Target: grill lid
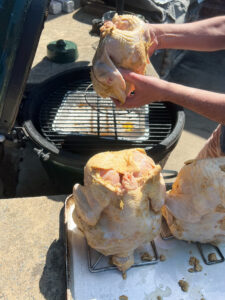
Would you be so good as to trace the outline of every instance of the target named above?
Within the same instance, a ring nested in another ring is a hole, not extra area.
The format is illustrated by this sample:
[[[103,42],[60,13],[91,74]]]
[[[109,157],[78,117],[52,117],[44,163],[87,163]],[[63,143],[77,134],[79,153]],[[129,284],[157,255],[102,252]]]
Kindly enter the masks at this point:
[[[0,133],[8,133],[12,128],[16,119],[29,72],[36,50],[45,19],[47,15],[48,0],[11,0],[9,1],[1,1],[0,8],[0,26],[1,30],[0,41]]]

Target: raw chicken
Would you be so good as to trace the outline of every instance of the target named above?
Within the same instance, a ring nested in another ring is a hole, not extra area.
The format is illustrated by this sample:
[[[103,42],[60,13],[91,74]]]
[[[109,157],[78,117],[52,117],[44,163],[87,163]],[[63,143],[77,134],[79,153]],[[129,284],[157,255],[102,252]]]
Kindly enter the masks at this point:
[[[220,157],[193,161],[184,166],[180,171],[173,185],[172,190],[168,192],[166,199],[166,203],[162,210],[170,230],[175,237],[182,240],[205,243],[211,242],[212,243],[225,242],[225,157]]]
[[[161,173],[161,167],[155,164],[151,158],[147,156],[144,150],[140,149],[130,149],[120,151],[99,153],[91,158],[87,163],[84,170],[84,186],[77,184],[74,187],[75,210],[73,216],[74,220],[78,227],[84,234],[90,246],[105,255],[112,255],[112,262],[124,273],[134,262],[133,251],[142,244],[152,241],[159,234],[161,219],[161,210],[165,197],[165,185]]]
[[[93,66],[91,72],[91,77],[94,88],[97,94],[104,98],[109,97],[113,97],[124,103],[127,95],[135,88],[129,83],[124,80],[118,69],[120,67],[128,69],[140,74],[145,74],[146,67],[149,62],[148,50],[151,45],[151,41],[148,30],[146,30],[146,23],[137,17],[130,15],[115,15],[111,21],[106,21],[100,29],[101,33],[100,41],[95,55],[93,59]]]

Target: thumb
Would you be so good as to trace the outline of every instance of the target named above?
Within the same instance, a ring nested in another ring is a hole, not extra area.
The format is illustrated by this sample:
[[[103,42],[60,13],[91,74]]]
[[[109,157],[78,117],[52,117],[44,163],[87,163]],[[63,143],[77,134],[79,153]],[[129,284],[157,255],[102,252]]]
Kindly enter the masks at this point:
[[[139,80],[139,76],[142,76],[132,71],[125,69],[120,68],[119,70],[125,80],[131,83],[135,83],[134,84]]]

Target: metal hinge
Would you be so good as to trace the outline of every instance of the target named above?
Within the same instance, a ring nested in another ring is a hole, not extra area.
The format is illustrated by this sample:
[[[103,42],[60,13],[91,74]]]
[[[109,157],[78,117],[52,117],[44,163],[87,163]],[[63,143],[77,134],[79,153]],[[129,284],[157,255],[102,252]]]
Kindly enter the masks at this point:
[[[50,153],[49,152],[45,153],[44,150],[45,149],[41,149],[35,148],[32,150],[37,153],[38,157],[44,161],[45,161],[49,160],[50,156]]]
[[[28,134],[25,129],[26,128],[20,127],[16,127],[11,131],[10,136],[14,143],[22,142],[27,140],[29,135]]]

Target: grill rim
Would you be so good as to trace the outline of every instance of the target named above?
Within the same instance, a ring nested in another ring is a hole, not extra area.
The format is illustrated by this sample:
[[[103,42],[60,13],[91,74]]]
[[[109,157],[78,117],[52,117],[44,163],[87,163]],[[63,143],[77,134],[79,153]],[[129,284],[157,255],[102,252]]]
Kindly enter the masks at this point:
[[[90,72],[91,66],[84,66],[82,67],[75,67],[69,70],[62,72],[50,77],[46,80],[38,84],[27,84],[25,93],[25,97],[23,100],[18,118],[19,122],[25,130],[27,136],[38,146],[42,149],[46,150],[51,153],[49,154],[54,156],[59,154],[64,156],[67,155],[74,157],[80,157],[82,153],[78,154],[68,151],[57,148],[54,144],[46,139],[39,131],[37,122],[38,118],[37,113],[35,114],[38,110],[34,108],[38,106],[38,104],[40,95],[44,96],[43,90],[45,90],[47,84],[50,87],[55,86],[57,81],[66,76],[70,76],[75,73],[79,75],[81,71],[81,73]],[[150,156],[153,156],[160,152],[164,151],[162,158],[169,152],[174,148],[179,139],[185,124],[185,114],[182,107],[169,102],[165,104],[169,107],[173,114],[174,120],[174,124],[172,124],[172,130],[170,134],[163,140],[156,145],[152,147],[143,147]],[[130,141],[127,144],[129,149]],[[116,141],[112,140],[111,142],[113,143]],[[138,144],[137,147],[141,147]]]

